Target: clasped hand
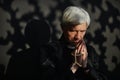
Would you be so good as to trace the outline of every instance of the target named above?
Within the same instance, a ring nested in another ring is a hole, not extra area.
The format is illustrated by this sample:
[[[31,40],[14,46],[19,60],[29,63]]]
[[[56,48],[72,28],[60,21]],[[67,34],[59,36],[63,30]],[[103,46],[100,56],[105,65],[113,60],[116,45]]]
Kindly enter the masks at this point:
[[[77,66],[85,68],[87,65],[87,58],[88,54],[86,46],[84,41],[83,41],[79,43],[78,44],[76,47],[76,48],[72,53],[72,54],[74,57],[74,61],[73,65],[77,65]]]

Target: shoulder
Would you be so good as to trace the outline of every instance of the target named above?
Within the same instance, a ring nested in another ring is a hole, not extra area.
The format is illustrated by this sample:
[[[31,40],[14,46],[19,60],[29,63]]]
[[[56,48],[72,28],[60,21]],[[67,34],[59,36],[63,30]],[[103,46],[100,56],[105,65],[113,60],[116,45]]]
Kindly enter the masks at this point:
[[[48,51],[53,52],[57,52],[61,50],[61,45],[59,41],[53,41],[51,42],[47,45],[47,47]]]
[[[86,47],[87,45],[87,50],[90,57],[95,56],[93,57],[98,57],[99,56],[95,49],[92,45],[87,44]]]
[[[87,45],[88,55],[88,62],[89,66],[90,66],[97,69],[99,68],[99,56],[94,47],[90,45]]]
[[[52,59],[52,60],[56,62],[60,60],[62,57],[62,51],[63,53],[62,47],[60,41],[54,41],[50,42],[47,46],[47,50],[46,50],[48,54],[48,57]]]

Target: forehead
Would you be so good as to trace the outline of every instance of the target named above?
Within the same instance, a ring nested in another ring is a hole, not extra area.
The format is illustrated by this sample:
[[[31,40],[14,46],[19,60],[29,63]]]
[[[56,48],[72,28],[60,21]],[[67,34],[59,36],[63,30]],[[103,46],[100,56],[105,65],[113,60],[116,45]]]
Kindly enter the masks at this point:
[[[80,24],[69,27],[69,29],[82,30],[86,30],[87,28],[87,24],[85,23],[81,23],[83,24]]]

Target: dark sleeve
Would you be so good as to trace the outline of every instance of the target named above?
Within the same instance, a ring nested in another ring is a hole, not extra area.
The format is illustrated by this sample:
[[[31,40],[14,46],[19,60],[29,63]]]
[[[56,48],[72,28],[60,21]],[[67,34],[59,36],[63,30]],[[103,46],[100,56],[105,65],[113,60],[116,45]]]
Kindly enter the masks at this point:
[[[89,72],[86,74],[88,75],[92,78],[94,79],[92,80],[107,80],[106,75],[105,77],[105,73],[103,73],[101,68],[100,67],[100,62],[99,64],[100,60],[99,57],[97,53],[93,47],[92,46],[88,46],[88,55],[89,53],[88,60],[88,64],[86,69],[84,70],[89,69]]]
[[[89,56],[88,54],[88,60],[87,67],[85,68],[79,68],[76,73],[77,74],[81,74],[78,72],[83,72],[81,73],[85,75],[86,76],[88,76],[86,77],[90,80],[107,80],[107,77],[105,75],[99,67],[99,57],[97,53],[96,52],[93,47],[89,46],[86,48],[88,48],[88,52]]]

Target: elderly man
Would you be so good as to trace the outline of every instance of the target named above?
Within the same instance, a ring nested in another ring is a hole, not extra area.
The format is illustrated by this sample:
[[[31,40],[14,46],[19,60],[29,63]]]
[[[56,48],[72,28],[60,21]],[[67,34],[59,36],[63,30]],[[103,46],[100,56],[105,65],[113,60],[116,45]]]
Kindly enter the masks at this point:
[[[49,51],[49,56],[51,57],[48,59],[52,61],[52,65],[55,70],[55,80],[102,80],[106,79],[103,75],[99,70],[98,56],[95,51],[90,45],[85,42],[84,37],[86,33],[88,27],[90,23],[90,17],[87,11],[86,11],[82,8],[75,6],[68,6],[63,12],[61,24],[61,26],[63,33],[61,37],[58,41],[53,41],[50,45],[50,46],[47,51]]]

